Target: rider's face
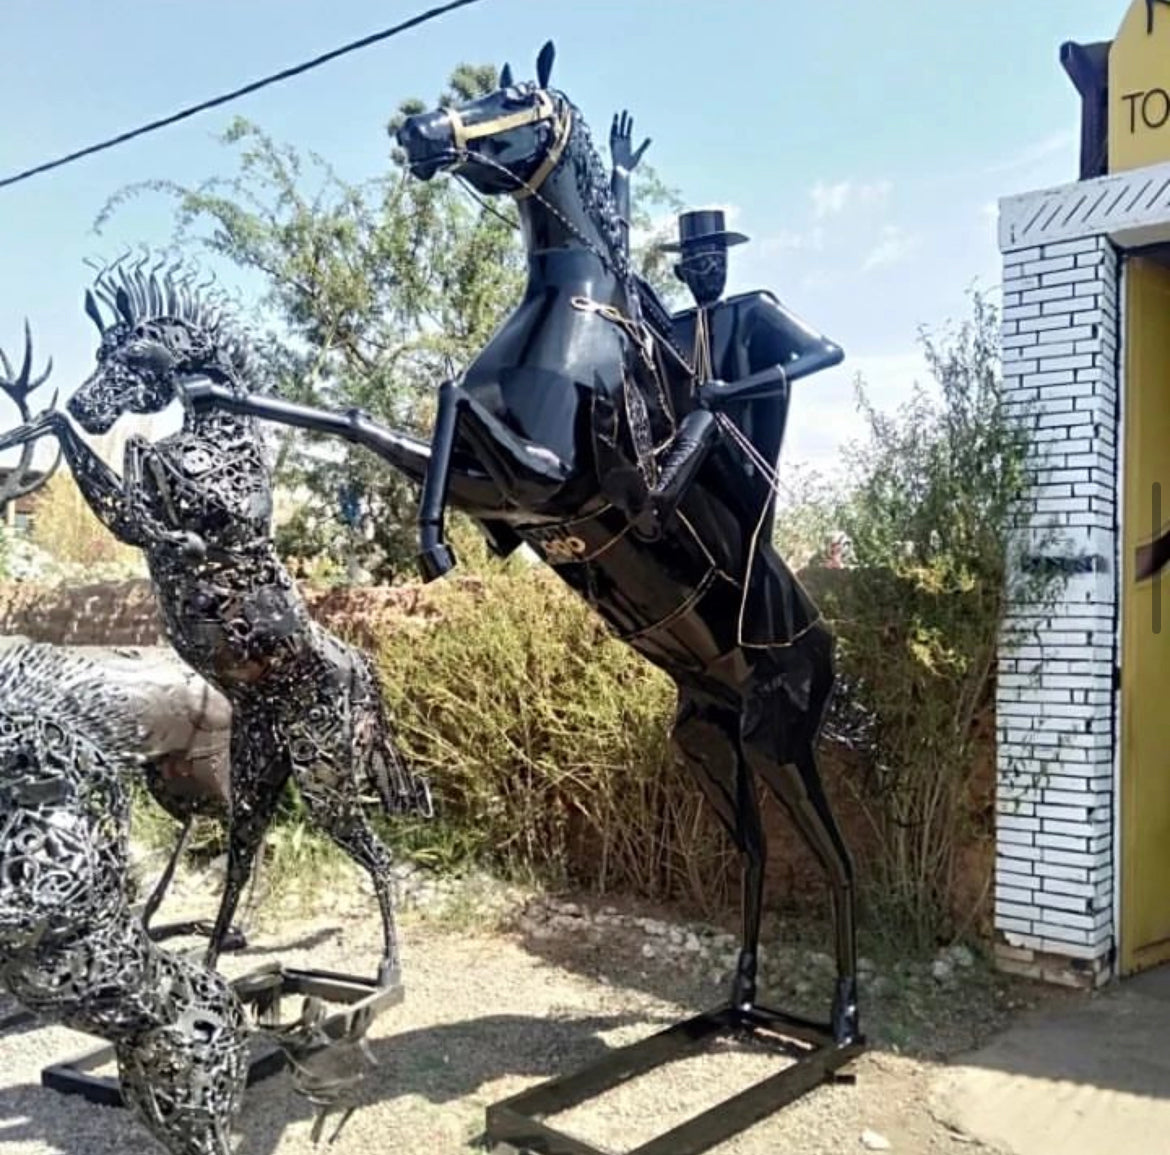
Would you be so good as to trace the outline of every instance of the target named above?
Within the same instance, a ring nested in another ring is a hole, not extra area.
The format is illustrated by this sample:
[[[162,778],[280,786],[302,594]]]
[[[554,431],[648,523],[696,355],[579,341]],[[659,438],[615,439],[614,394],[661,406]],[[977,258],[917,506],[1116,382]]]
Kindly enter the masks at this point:
[[[720,298],[726,284],[727,266],[726,248],[718,241],[699,243],[686,249],[681,260],[674,268],[676,276],[687,285],[700,306],[712,304]]]

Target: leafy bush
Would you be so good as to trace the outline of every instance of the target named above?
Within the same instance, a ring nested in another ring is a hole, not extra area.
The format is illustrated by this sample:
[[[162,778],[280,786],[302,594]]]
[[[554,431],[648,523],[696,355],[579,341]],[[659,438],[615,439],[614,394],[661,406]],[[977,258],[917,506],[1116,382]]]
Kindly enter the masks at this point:
[[[655,898],[683,896],[709,909],[725,900],[731,845],[710,815],[698,789],[676,764],[667,741],[674,708],[674,688],[668,679],[606,633],[601,621],[551,574],[540,570],[516,574],[488,569],[475,596],[468,596],[466,583],[436,592],[439,622],[424,626],[407,623],[383,644],[382,670],[400,744],[415,767],[433,777],[443,821],[416,831],[418,854],[440,860],[478,856],[514,872],[537,873],[606,891],[624,889]]]
[[[876,847],[870,866],[873,899],[921,944],[962,932],[974,910],[955,911],[963,849],[994,837],[994,777],[984,759],[998,648],[1009,599],[1021,596],[1036,604],[1051,593],[1040,587],[1053,579],[1027,579],[1036,589],[1008,589],[1014,570],[1007,564],[1013,510],[1026,481],[1027,430],[1005,414],[998,368],[998,320],[993,308],[976,296],[971,318],[941,339],[923,334],[925,359],[939,389],[934,397],[921,390],[894,416],[877,413],[859,385],[859,403],[869,425],[869,439],[849,453],[849,481],[827,518],[849,538],[855,569],[824,575],[814,592],[838,634],[840,689],[830,727],[862,748],[868,773],[851,781],[872,827]]]

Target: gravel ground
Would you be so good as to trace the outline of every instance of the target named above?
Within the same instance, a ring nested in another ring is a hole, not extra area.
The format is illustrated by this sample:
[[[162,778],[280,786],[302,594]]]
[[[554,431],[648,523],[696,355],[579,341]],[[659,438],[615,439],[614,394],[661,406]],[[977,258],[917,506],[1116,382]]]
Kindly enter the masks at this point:
[[[466,898],[454,907],[408,914],[402,920],[406,1002],[385,1012],[369,1031],[376,1064],[361,1089],[361,1105],[331,1147],[312,1145],[313,1108],[295,1093],[287,1071],[250,1089],[239,1123],[240,1155],[297,1155],[326,1150],[357,1155],[448,1155],[483,1150],[480,1140],[487,1105],[552,1076],[571,1070],[719,1000],[723,992],[709,972],[690,972],[675,959],[644,956],[645,938],[608,926],[585,933],[489,929],[473,914],[483,904]],[[834,1155],[873,1148],[909,1154],[992,1150],[949,1131],[930,1115],[928,1095],[939,1062],[922,1056],[972,1040],[997,1020],[982,987],[966,1013],[947,1021],[948,1036],[914,1041],[914,1058],[881,1039],[906,1030],[903,1020],[878,999],[867,1024],[878,1042],[856,1065],[857,1085],[825,1086],[713,1151],[712,1155]],[[38,1084],[42,1066],[93,1048],[94,1040],[64,1030],[36,1027],[0,1035],[0,1147],[6,1155],[101,1155],[154,1149],[131,1115],[44,1090]],[[777,1062],[756,1047],[732,1042],[638,1080],[555,1120],[558,1126],[615,1153],[624,1152],[775,1070]],[[224,969],[234,976],[272,958],[296,965],[372,974],[377,952],[377,922],[372,901],[353,883],[326,886],[311,918],[283,904],[285,922],[278,930],[269,908],[248,951],[224,958]],[[187,879],[186,894],[210,895],[206,879]],[[949,1008],[964,1003],[951,992],[944,1001]]]

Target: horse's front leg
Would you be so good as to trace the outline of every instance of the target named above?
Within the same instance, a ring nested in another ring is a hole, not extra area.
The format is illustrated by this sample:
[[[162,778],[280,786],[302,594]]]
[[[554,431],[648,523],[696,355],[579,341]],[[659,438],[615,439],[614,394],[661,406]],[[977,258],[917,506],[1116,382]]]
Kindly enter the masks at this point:
[[[25,425],[0,436],[0,450],[32,441],[49,434],[55,435],[77,485],[94,515],[120,542],[142,548],[149,544],[144,534],[145,527],[132,514],[122,479],[101,459],[77,433],[64,414],[56,410],[50,410]]]
[[[422,490],[419,512],[420,548],[419,568],[425,581],[432,581],[455,567],[454,555],[444,540],[444,521],[453,463],[458,441],[462,438],[503,495],[519,508],[538,508],[560,488],[571,474],[571,467],[546,448],[519,436],[450,380],[440,385],[436,421],[431,445],[430,460]]]

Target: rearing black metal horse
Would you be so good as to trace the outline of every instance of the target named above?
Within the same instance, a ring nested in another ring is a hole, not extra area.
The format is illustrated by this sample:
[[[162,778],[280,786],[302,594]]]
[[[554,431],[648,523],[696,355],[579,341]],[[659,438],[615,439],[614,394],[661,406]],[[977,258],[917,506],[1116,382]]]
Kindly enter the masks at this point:
[[[852,864],[821,784],[814,749],[834,682],[833,640],[816,607],[771,545],[767,461],[751,451],[753,425],[762,410],[783,422],[789,382],[841,359],[839,350],[791,318],[787,345],[777,364],[733,383],[700,380],[678,345],[642,318],[663,313],[629,269],[621,220],[585,122],[568,98],[548,86],[552,44],[540,52],[537,84],[515,84],[506,67],[498,91],[457,108],[409,117],[398,134],[414,175],[426,181],[443,170],[456,171],[482,194],[512,194],[517,200],[530,264],[524,299],[458,381],[442,384],[432,447],[379,427],[360,413],[330,414],[260,397],[236,397],[212,386],[189,386],[189,399],[340,435],[367,446],[425,486],[420,513],[424,575],[437,577],[454,563],[441,535],[447,500],[477,517],[498,553],[528,543],[599,612],[615,633],[677,681],[680,697],[673,738],[744,858],[744,928],[731,1003],[746,1011],[754,1005],[765,849],[753,773],[778,797],[826,871],[834,900],[838,976],[831,1016],[832,1034],[840,1045],[859,1042]]]

